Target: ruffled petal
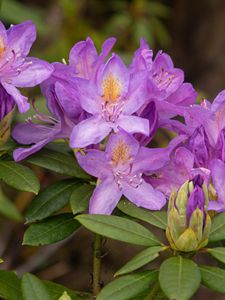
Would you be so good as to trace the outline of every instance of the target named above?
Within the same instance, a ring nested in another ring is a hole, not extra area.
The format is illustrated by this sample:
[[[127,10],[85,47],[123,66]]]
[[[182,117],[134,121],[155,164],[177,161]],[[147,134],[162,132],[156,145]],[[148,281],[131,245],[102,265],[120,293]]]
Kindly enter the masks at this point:
[[[215,188],[218,195],[218,203],[220,203],[223,205],[219,205],[221,210],[222,209],[225,210],[225,187],[225,162],[224,164],[221,160],[215,159],[211,161],[210,166],[211,173],[213,184]]]

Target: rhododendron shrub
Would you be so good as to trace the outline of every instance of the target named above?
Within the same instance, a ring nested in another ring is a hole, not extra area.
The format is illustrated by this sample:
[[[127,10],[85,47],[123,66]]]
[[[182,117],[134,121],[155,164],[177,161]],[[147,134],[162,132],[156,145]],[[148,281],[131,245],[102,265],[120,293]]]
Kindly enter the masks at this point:
[[[129,65],[125,64],[120,56],[111,51],[117,39],[111,37],[105,41],[99,54],[91,38],[76,43],[70,50],[68,64],[59,62],[49,63],[39,59],[27,56],[36,37],[35,26],[30,20],[7,29],[0,22],[0,178],[7,184],[17,189],[35,194],[25,214],[26,229],[21,244],[33,246],[42,246],[59,242],[70,236],[82,226],[94,233],[92,288],[79,292],[51,282],[43,281],[34,275],[26,272],[20,279],[14,271],[0,270],[0,296],[6,300],[23,299],[61,300],[90,299],[104,300],[149,299],[190,299],[201,285],[225,294],[225,249],[224,245],[225,235],[225,91],[220,92],[213,102],[203,99],[200,104],[196,103],[197,93],[190,83],[185,82],[184,71],[175,67],[169,55],[161,51],[154,54],[146,40],[142,39]],[[139,253],[118,270],[111,282],[103,286],[101,281],[102,237],[145,247]],[[26,87],[30,88],[39,85],[49,113],[42,113],[36,107],[36,103],[23,95],[20,88]],[[33,170],[33,165],[61,174],[62,179],[43,188]],[[165,147],[157,148],[151,143],[160,128],[168,130],[173,137]],[[195,257],[203,253],[208,254],[214,262],[213,267],[196,263]],[[30,109],[30,103],[36,113],[19,124],[14,117],[16,112],[21,115]],[[148,265],[161,255],[161,259],[153,265]],[[148,264],[143,272],[138,270]]]

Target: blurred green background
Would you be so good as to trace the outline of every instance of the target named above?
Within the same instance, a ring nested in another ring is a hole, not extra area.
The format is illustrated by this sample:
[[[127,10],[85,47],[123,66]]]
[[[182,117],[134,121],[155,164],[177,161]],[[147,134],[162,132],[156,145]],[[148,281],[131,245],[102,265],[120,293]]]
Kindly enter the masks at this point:
[[[0,18],[7,27],[28,19],[33,20],[37,26],[38,38],[32,49],[31,55],[53,62],[68,58],[69,51],[75,43],[89,36],[93,39],[99,51],[102,43],[108,36],[116,36],[117,43],[113,50],[120,54],[128,64],[131,60],[132,54],[138,48],[140,36],[146,38],[155,53],[161,48],[170,54],[176,67],[184,69],[186,76],[186,81],[192,82],[195,88],[203,95],[212,98],[225,87],[225,0],[219,0],[107,0],[1,0]],[[87,290],[91,288],[91,248],[93,235],[82,229],[70,239],[54,245],[40,248],[22,247],[21,243],[25,225],[0,217],[0,257],[4,258],[5,262],[1,267],[5,269],[16,269],[19,274],[27,271],[35,273],[43,279],[53,280],[75,289],[82,290]],[[111,280],[113,273],[137,252],[138,248],[114,241],[107,241],[104,247],[106,255],[103,260],[103,269],[102,274],[103,284]],[[17,207],[19,211],[23,212],[34,195],[27,193],[18,193],[5,189]],[[41,180],[42,187],[59,178],[38,168],[34,170]],[[203,289],[192,299],[210,299],[212,294],[215,299],[224,299],[224,296]],[[36,88],[24,91],[32,98],[40,99],[40,89]],[[164,136],[159,136],[158,140],[162,145]],[[4,197],[0,195],[0,203]],[[5,214],[1,208],[0,213]]]

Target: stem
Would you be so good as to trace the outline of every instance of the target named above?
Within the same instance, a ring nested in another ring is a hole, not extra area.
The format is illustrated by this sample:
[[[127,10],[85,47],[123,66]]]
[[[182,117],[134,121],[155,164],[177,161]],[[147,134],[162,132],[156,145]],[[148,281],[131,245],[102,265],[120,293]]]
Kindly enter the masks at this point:
[[[157,295],[158,292],[160,287],[158,280],[154,285],[150,292],[145,298],[144,300],[154,300],[156,295]]]
[[[94,245],[93,262],[93,292],[94,300],[100,291],[101,287],[100,281],[101,273],[101,245],[102,239],[101,235],[96,234],[95,237]]]

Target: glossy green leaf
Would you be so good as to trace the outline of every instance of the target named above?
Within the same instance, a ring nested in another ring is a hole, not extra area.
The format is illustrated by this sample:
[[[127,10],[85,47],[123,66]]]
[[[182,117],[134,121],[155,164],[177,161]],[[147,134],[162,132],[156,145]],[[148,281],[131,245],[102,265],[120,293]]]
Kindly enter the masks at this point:
[[[207,252],[212,256],[219,261],[223,263],[225,263],[225,247],[215,247],[217,248],[207,249]]]
[[[146,246],[151,246],[158,245],[161,243],[157,239],[151,232],[141,225],[133,221],[120,217],[116,216],[102,215],[88,215],[82,214],[84,215],[78,215],[76,218],[83,226],[92,231],[101,235],[114,239],[133,244],[141,245]]]
[[[123,276],[111,282],[102,289],[98,296],[96,300],[110,300],[108,299],[125,300],[132,299],[138,295],[143,291],[150,287],[153,283],[157,281],[158,277],[158,271],[145,271],[138,273],[134,274],[125,276]]]
[[[29,273],[25,273],[22,278],[21,283],[21,285],[23,297],[24,300],[51,300],[50,295],[47,289],[40,279],[34,275]]]
[[[74,156],[65,153],[57,152],[52,150],[46,149],[44,149],[39,152],[31,156],[26,160],[31,163],[47,169],[61,174],[79,178],[88,179],[91,177],[83,171],[79,166]]]
[[[225,239],[225,212],[224,212],[217,215],[213,218],[212,219],[211,231],[209,237],[209,242],[213,242],[223,240]]]
[[[20,213],[16,207],[3,193],[1,189],[0,190],[0,214],[6,217],[16,221],[22,221],[23,219],[22,215]]]
[[[88,209],[89,201],[95,187],[91,185],[85,184],[81,186],[79,186],[73,190],[73,191],[70,198],[70,204],[73,214],[78,214],[78,213],[86,211]]]
[[[56,182],[49,186],[44,190],[40,192],[38,196],[35,197],[32,201],[26,214],[26,218],[27,222],[31,222],[39,220],[42,220],[56,212],[63,207],[69,202],[71,194],[74,188],[79,183],[74,179],[68,179],[62,181]]]
[[[202,280],[202,284],[209,288],[209,289],[223,293],[225,293],[225,270],[221,269],[217,267],[205,266],[199,266],[201,272]]]
[[[54,282],[48,281],[43,281],[47,289],[50,294],[51,298],[51,300],[58,300],[65,290],[72,300],[89,300],[91,297],[91,295],[87,293],[74,291],[65,287],[65,286],[58,284]]]
[[[163,291],[169,299],[187,300],[191,298],[197,290],[200,284],[201,280],[201,275],[197,265],[192,261],[179,256],[177,257],[173,257],[166,260],[162,263],[160,267],[159,278],[160,284]]]
[[[166,248],[167,247],[158,246],[154,246],[156,247],[151,247],[146,249],[139,253],[134,257],[125,265],[115,273],[115,276],[117,276],[125,274],[133,271],[152,261],[159,256],[159,252],[165,250]]]
[[[30,225],[28,229],[25,232],[23,241],[23,245],[29,245],[33,246],[46,245],[54,243],[62,240],[70,236],[73,232],[79,228],[80,224],[74,219],[72,214],[67,214],[67,213],[51,217],[39,223]]]
[[[20,281],[15,273],[11,271],[8,271],[0,270],[0,297],[7,300],[21,300],[22,298],[21,290],[20,285]]]
[[[124,213],[128,215],[146,222],[157,227],[162,229],[166,229],[167,225],[167,213],[163,211],[152,212],[148,210],[141,208],[138,207],[129,201],[125,200],[127,199],[123,199],[118,203],[117,207]]]
[[[38,193],[40,188],[40,184],[38,179],[31,169],[28,168],[13,161],[0,161],[0,179],[1,179],[6,183],[11,186],[19,190],[21,190],[35,193],[36,194]]]

